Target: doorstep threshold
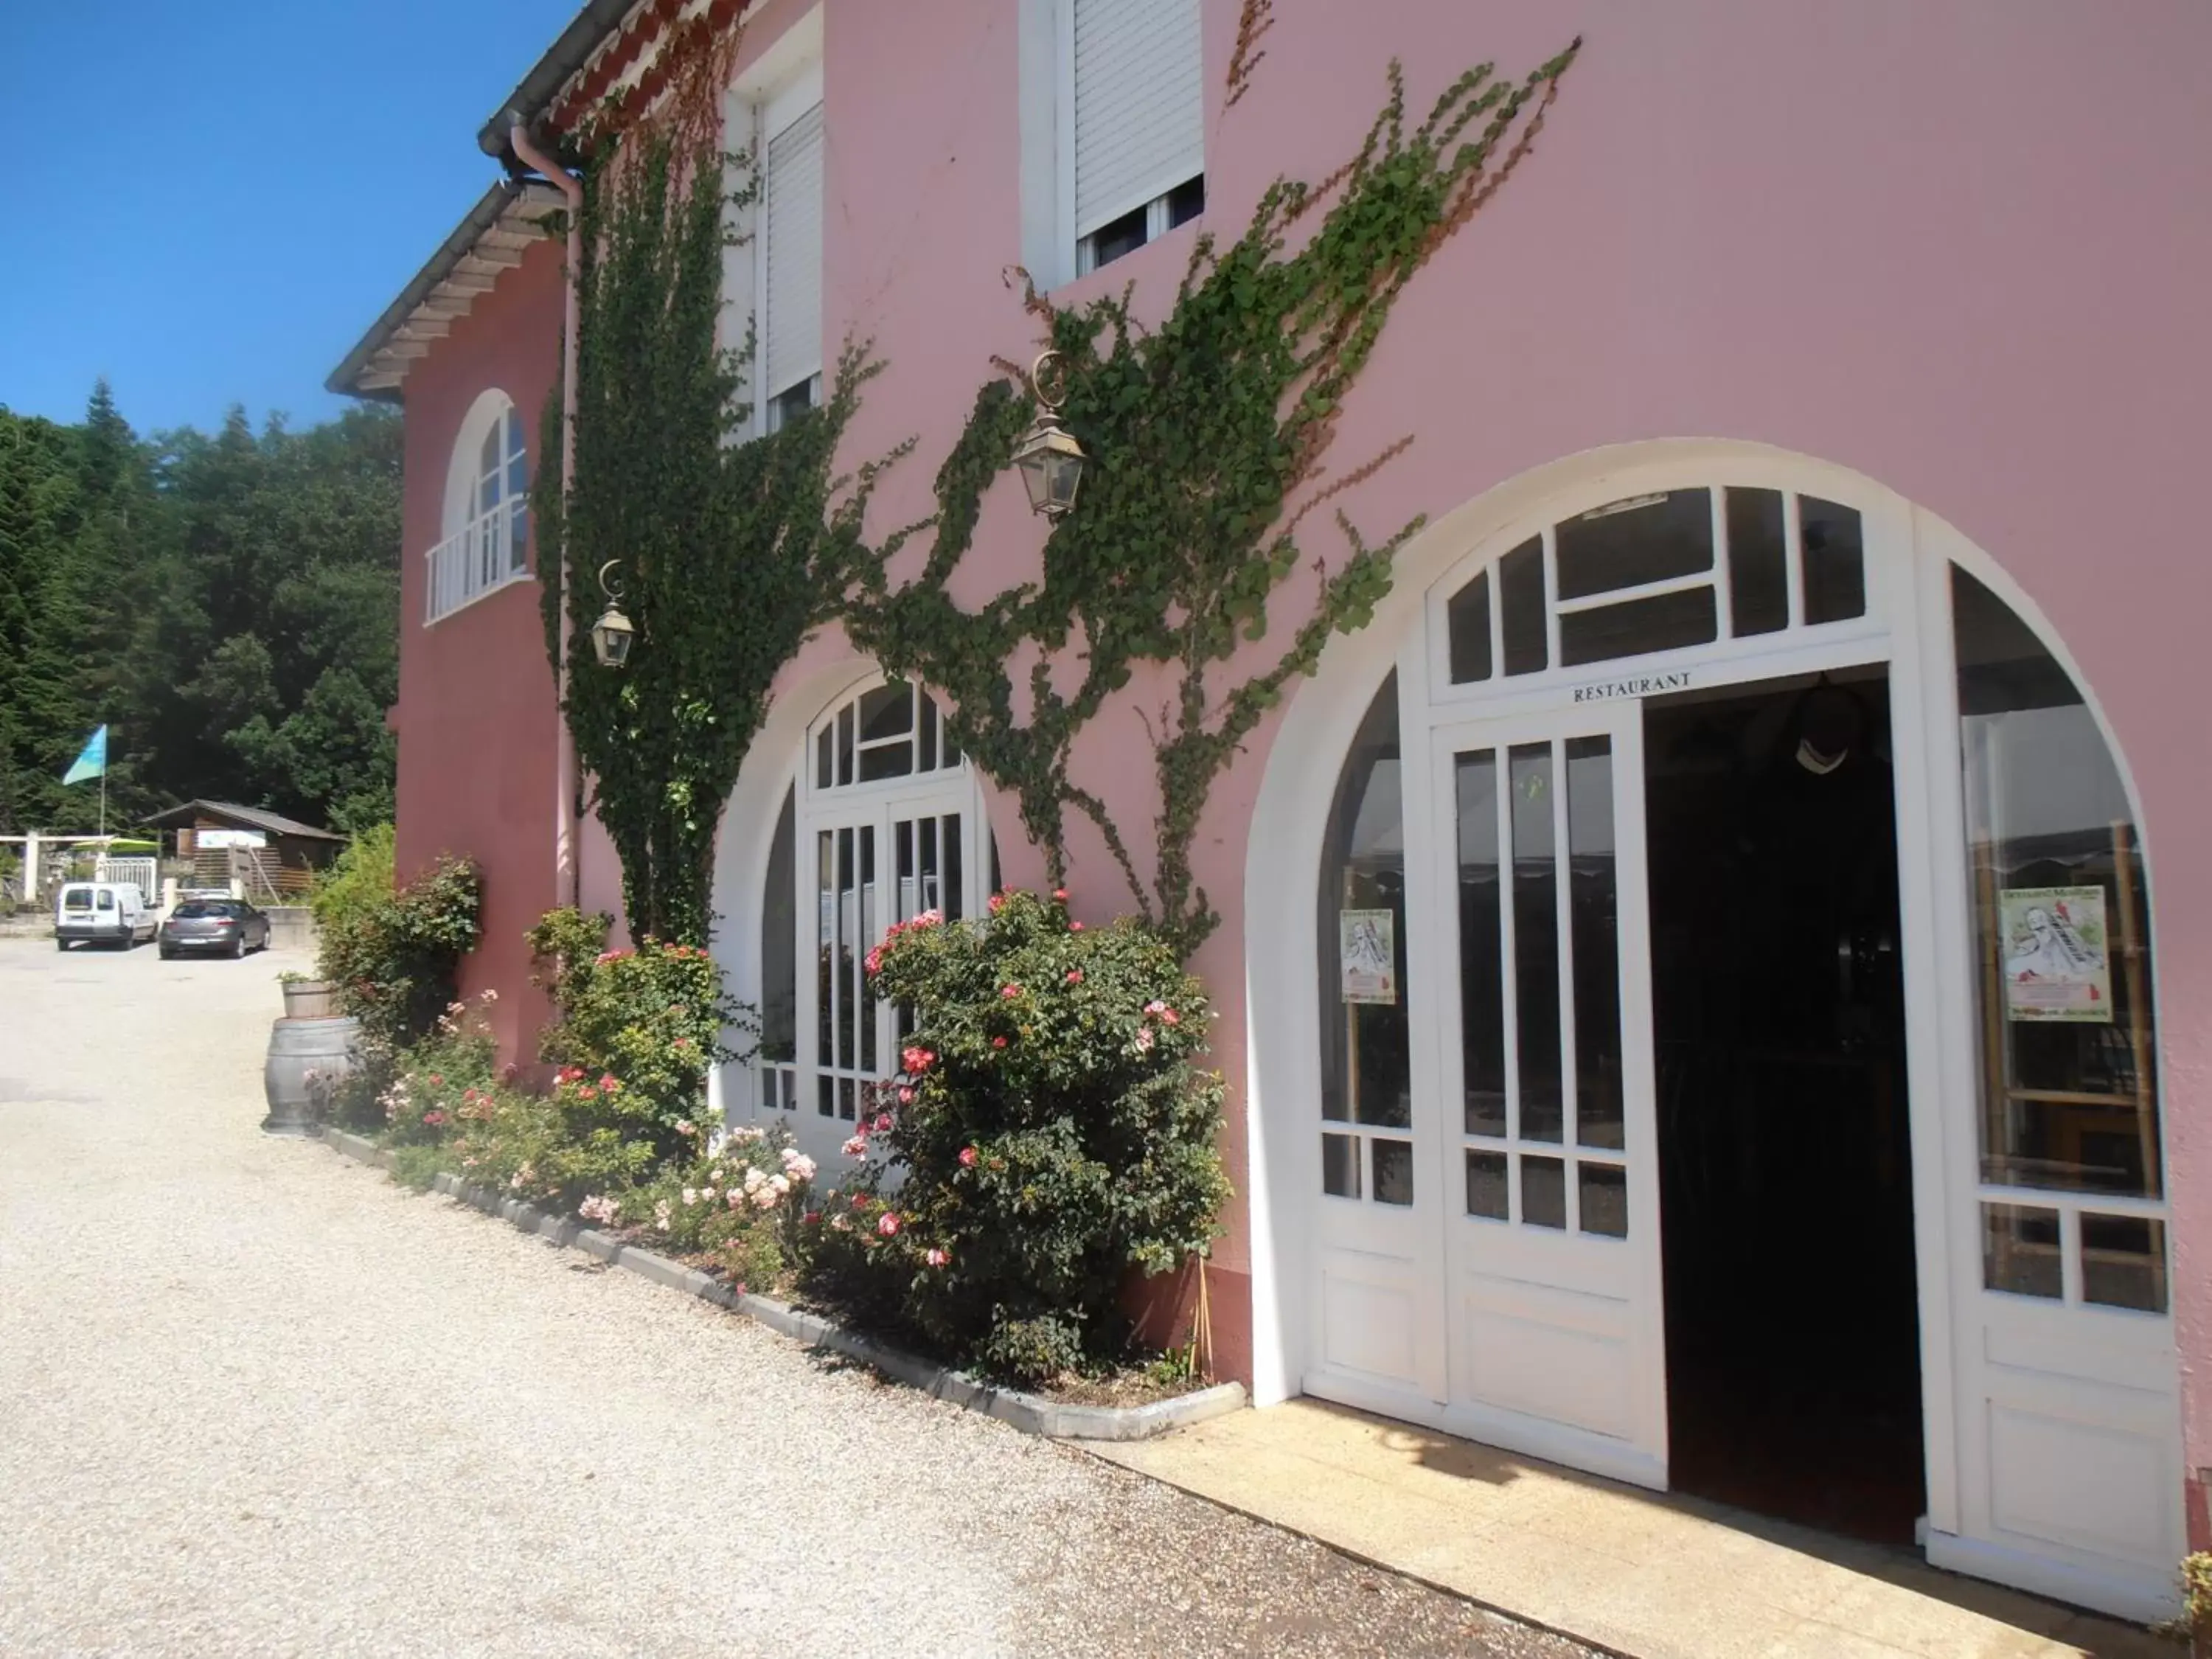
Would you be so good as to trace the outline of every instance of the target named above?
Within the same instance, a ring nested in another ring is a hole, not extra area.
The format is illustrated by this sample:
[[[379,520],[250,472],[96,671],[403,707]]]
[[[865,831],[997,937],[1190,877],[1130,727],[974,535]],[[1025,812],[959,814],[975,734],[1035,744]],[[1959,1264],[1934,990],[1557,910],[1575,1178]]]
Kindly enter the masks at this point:
[[[1907,1553],[1626,1486],[1310,1397],[1238,1413],[1139,1443],[1086,1446],[1093,1455],[1504,1614],[1632,1659],[2169,1659],[2179,1650],[2141,1628],[1929,1566]]]

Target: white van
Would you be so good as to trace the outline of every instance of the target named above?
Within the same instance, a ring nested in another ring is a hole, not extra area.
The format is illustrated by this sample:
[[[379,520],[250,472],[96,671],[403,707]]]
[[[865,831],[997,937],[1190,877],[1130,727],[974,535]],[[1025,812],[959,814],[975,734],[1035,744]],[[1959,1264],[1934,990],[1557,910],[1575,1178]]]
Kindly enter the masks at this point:
[[[72,881],[64,884],[58,896],[55,930],[58,949],[66,951],[73,942],[117,945],[127,950],[155,936],[157,923],[139,888],[132,883]]]

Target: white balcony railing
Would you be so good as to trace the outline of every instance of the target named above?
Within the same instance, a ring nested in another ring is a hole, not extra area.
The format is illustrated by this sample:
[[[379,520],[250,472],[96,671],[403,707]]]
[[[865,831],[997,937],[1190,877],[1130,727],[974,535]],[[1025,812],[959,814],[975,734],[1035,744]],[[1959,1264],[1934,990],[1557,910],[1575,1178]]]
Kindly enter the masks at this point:
[[[497,504],[427,551],[426,623],[434,622],[501,586],[528,575],[526,498],[516,496]]]

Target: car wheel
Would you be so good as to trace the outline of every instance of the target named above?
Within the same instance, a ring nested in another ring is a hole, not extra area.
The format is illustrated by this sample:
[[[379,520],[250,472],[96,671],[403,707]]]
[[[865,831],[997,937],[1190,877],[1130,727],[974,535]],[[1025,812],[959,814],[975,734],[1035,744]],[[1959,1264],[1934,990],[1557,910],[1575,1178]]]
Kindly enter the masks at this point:
[[[177,952],[167,945],[158,946],[158,953],[161,959],[166,961],[173,960]]]
[[[242,931],[234,940],[231,954],[234,960],[242,959],[246,953],[245,939]]]
[[[56,939],[56,947],[58,951],[67,952],[70,942],[64,939]]]

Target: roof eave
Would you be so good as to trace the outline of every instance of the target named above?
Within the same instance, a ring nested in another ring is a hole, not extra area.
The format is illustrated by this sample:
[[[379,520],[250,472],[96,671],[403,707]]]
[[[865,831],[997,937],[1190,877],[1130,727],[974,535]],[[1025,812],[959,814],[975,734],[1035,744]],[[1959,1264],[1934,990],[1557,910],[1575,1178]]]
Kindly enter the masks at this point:
[[[617,32],[641,0],[586,0],[582,9],[480,130],[477,143],[485,154],[504,160],[511,159],[510,139],[512,126],[519,118],[526,123],[533,139],[544,143],[553,137],[541,127],[544,114],[556,98],[605,41]]]
[[[429,340],[443,335],[453,319],[466,313],[471,298],[491,286],[481,271],[463,272],[461,267],[472,258],[505,269],[520,261],[509,247],[495,259],[483,252],[483,245],[517,204],[555,209],[563,205],[559,192],[540,181],[503,179],[492,185],[327,379],[325,388],[337,394],[392,403],[401,402],[405,368],[392,367],[393,357],[403,362],[428,355]]]

